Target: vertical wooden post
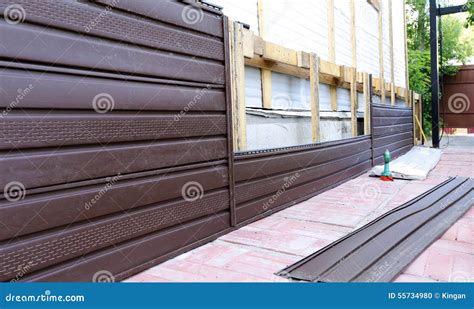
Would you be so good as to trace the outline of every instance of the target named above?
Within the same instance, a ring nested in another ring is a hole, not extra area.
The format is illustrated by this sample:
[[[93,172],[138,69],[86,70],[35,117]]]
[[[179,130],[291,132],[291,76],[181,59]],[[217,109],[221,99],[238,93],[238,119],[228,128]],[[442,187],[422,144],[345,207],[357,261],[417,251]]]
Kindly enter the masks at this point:
[[[384,65],[383,32],[383,6],[382,1],[379,2],[378,21],[379,43],[379,67],[380,75],[379,77],[380,85],[381,103],[384,104],[386,99],[385,95],[385,86],[384,69]]]
[[[370,104],[371,100],[370,95],[371,97],[370,81],[369,79],[370,77],[368,73],[363,73],[363,91],[365,108],[364,109],[364,135],[368,135],[371,133],[370,130]]]
[[[390,91],[391,95],[391,104],[393,107],[396,103],[395,82],[394,60],[394,49],[393,28],[393,4],[392,0],[388,0],[389,12],[389,30],[390,52],[390,63],[391,83],[391,87]]]
[[[404,29],[404,45],[405,65],[405,84],[406,82],[405,88],[408,92],[409,88],[409,77],[408,58],[408,54],[407,35],[407,31],[406,10],[406,0],[403,0],[403,9]],[[407,106],[410,106],[410,102],[408,97],[408,93],[407,93],[406,94],[405,101]]]
[[[423,124],[423,102],[422,97],[420,94],[419,101],[418,117],[420,124],[420,131],[419,138],[422,144],[424,143],[424,139]]]
[[[234,142],[234,147],[235,151],[241,151],[247,148],[246,114],[245,93],[245,70],[243,46],[242,35],[242,26],[239,24],[229,20],[230,43],[231,75],[232,103],[233,136]]]
[[[328,51],[329,61],[333,63],[337,62],[336,61],[335,36],[335,28],[334,7],[334,0],[327,0],[328,23],[328,46],[329,50]],[[333,111],[337,111],[337,86],[330,86],[330,94],[331,106]]]
[[[262,94],[263,108],[270,109],[272,108],[272,72],[269,70],[261,69]],[[257,5],[258,22],[259,32],[260,37],[264,39],[266,35],[265,30],[266,30],[265,26],[265,22],[263,12],[264,7],[263,4],[263,0],[258,0]]]
[[[356,68],[351,68],[350,71],[350,85],[351,107],[351,122],[352,136],[355,137],[358,135],[357,124],[357,113],[358,105],[357,101],[358,97],[357,90],[357,73]]]
[[[310,55],[310,83],[311,105],[311,109],[312,131],[312,139],[313,143],[320,142],[320,113],[319,90],[319,78],[320,58],[316,54],[312,53]]]
[[[351,30],[352,60],[352,67],[357,67],[357,48],[356,27],[356,17],[355,4],[355,0],[350,0],[351,21]]]

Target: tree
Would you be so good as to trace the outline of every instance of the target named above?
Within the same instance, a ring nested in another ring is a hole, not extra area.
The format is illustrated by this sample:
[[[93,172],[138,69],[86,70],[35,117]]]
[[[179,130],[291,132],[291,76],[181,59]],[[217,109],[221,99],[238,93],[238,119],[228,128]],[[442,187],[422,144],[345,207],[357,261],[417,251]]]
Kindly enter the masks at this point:
[[[431,72],[429,44],[429,12],[428,1],[424,0],[408,0],[407,29],[409,83],[411,89],[422,95],[423,101],[423,109],[424,129],[426,134],[430,134],[431,130],[431,83],[430,76]],[[472,27],[465,28],[466,23],[464,17],[452,15],[442,17],[441,21],[442,43],[440,50],[441,61],[440,74],[448,75],[452,75],[456,74],[459,65],[465,63],[474,53],[474,33]],[[472,5],[472,0],[469,0],[468,5]]]

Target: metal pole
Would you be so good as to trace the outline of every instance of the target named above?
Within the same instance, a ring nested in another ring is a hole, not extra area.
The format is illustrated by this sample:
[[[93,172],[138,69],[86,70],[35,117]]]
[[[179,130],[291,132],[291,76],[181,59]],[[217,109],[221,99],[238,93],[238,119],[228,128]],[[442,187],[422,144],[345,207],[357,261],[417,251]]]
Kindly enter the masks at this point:
[[[434,148],[439,148],[440,139],[439,124],[439,79],[438,34],[438,15],[437,0],[430,0],[430,40],[431,62],[431,89],[432,121],[431,119],[432,127],[432,143]]]

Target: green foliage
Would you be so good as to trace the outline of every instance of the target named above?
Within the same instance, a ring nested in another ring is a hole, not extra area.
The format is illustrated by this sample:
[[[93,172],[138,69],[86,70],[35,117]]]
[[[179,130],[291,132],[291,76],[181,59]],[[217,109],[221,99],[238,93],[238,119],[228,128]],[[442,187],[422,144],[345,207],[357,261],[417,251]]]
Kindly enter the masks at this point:
[[[408,58],[408,64],[410,88],[416,92],[421,94],[423,99],[423,110],[424,130],[428,136],[431,132],[431,84],[430,77],[431,71],[429,45],[429,12],[428,1],[422,0],[408,0],[407,28]],[[465,28],[466,21],[456,16],[449,15],[442,17],[441,24],[443,43],[441,52],[442,58],[440,70],[440,74],[449,75],[455,75],[460,64],[464,64],[468,59],[474,55],[474,33],[472,27]],[[472,25],[473,0],[469,0],[468,4],[471,11],[470,17],[470,21]]]
[[[468,16],[465,25],[466,28],[471,27],[474,23],[474,0],[469,0],[466,5],[467,6]]]

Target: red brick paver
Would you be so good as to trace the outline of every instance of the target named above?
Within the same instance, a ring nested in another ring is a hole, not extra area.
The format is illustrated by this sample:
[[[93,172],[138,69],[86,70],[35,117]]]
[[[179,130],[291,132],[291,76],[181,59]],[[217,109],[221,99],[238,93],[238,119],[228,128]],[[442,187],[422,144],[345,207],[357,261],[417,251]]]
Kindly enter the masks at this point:
[[[408,201],[444,181],[450,176],[474,176],[474,150],[469,148],[444,149],[441,161],[425,181],[410,181],[398,180],[386,183],[365,174],[338,187],[323,193],[313,198],[221,237],[217,240],[143,272],[125,281],[129,282],[283,282],[288,280],[274,275],[274,273],[308,255],[392,209]],[[394,280],[398,282],[474,281],[474,211],[472,207],[469,212],[428,248]]]

